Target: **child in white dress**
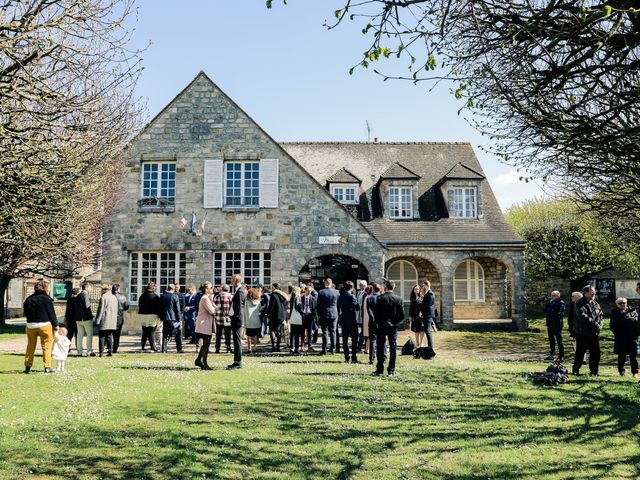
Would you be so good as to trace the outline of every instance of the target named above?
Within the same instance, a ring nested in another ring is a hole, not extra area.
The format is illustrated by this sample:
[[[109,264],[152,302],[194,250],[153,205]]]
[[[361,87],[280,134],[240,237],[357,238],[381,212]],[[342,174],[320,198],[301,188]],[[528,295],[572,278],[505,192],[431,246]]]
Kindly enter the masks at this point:
[[[52,350],[52,358],[57,361],[56,372],[65,372],[65,364],[72,341],[67,338],[67,328],[61,327],[55,332]]]

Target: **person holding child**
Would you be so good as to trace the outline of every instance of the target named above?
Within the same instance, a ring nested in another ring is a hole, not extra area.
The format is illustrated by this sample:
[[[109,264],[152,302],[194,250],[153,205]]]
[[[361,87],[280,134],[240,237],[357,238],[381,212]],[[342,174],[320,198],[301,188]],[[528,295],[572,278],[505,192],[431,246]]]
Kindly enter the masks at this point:
[[[25,357],[25,366],[24,373],[29,374],[33,363],[35,351],[38,339],[40,339],[43,355],[44,373],[52,373],[52,355],[51,351],[53,338],[53,332],[58,330],[58,321],[54,310],[53,299],[49,296],[50,288],[50,283],[44,280],[39,280],[34,287],[34,293],[25,300],[23,307],[26,320],[27,347]]]

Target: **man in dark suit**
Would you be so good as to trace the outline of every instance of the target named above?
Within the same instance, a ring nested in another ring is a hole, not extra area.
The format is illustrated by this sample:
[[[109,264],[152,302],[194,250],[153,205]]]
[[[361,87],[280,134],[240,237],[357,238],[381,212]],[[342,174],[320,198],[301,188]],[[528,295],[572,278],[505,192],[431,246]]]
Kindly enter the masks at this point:
[[[433,348],[433,338],[432,333],[436,331],[435,322],[435,295],[431,288],[431,283],[426,279],[423,284],[426,290],[426,292],[420,305],[420,309],[422,316],[424,331],[426,334],[429,347]],[[418,345],[419,348],[422,345]]]
[[[358,302],[353,292],[353,281],[345,282],[344,290],[340,295],[337,303],[337,307],[342,327],[342,334],[343,348],[345,359],[345,363],[349,363],[350,359],[348,342],[350,336],[352,345],[351,358],[352,363],[357,363],[358,335],[357,311],[359,310]]]
[[[384,371],[384,363],[386,359],[385,349],[385,345],[387,338],[389,341],[389,349],[390,357],[387,371],[389,376],[393,376],[395,372],[395,368],[397,344],[397,331],[400,325],[404,324],[404,301],[392,292],[396,284],[391,280],[385,280],[384,285],[384,292],[379,296],[374,309],[374,316],[378,332],[377,341],[377,367],[375,371],[372,375],[377,376],[381,376]]]
[[[315,326],[317,322],[317,301],[315,296],[310,292],[315,291],[307,285],[305,288],[304,295],[302,298],[303,325],[305,340],[303,347],[306,346],[307,350],[313,351],[312,343],[313,339],[313,332],[316,327]]]
[[[332,280],[328,277],[324,282],[325,288],[318,293],[317,302],[317,309],[318,317],[323,336],[322,343],[322,355],[327,354],[327,344],[330,343],[329,353],[333,354],[336,348],[336,330],[338,318],[337,302],[339,297],[339,293],[336,289],[332,288]]]
[[[377,340],[377,325],[375,321],[375,306],[380,295],[380,287],[377,283],[373,283],[373,294],[365,299],[365,308],[367,308],[369,316],[369,323],[368,327],[369,333],[369,364],[373,364],[376,356]]]
[[[167,354],[169,340],[172,335],[175,337],[176,346],[178,353],[182,353],[181,321],[180,323],[180,304],[178,295],[175,292],[175,284],[169,284],[160,298],[160,308],[159,315],[163,323],[162,352]]]
[[[232,277],[232,285],[235,290],[232,300],[232,313],[230,314],[231,322],[231,330],[233,339],[234,351],[234,362],[227,367],[228,370],[240,369],[242,360],[242,346],[241,342],[242,326],[245,320],[245,312],[246,294],[243,282],[243,277],[235,273]]]

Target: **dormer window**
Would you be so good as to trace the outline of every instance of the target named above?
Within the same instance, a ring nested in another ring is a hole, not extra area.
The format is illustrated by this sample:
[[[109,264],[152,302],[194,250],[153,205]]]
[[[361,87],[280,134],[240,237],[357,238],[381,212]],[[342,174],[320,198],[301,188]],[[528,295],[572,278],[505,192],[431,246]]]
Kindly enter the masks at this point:
[[[331,193],[334,198],[338,201],[343,204],[356,204],[358,199],[357,190],[358,186],[338,185],[331,185]]]
[[[410,187],[391,187],[389,190],[389,216],[394,219],[413,218],[413,189]]]
[[[477,187],[456,187],[452,189],[452,204],[450,210],[450,214],[452,218],[477,218]]]

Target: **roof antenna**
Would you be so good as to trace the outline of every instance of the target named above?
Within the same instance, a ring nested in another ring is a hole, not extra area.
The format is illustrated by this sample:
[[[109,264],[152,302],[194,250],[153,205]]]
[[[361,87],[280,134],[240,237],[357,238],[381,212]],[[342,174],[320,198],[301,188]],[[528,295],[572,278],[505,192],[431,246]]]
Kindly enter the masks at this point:
[[[367,131],[367,142],[370,143],[370,136],[371,130],[370,125],[367,119],[366,121],[365,119]]]

